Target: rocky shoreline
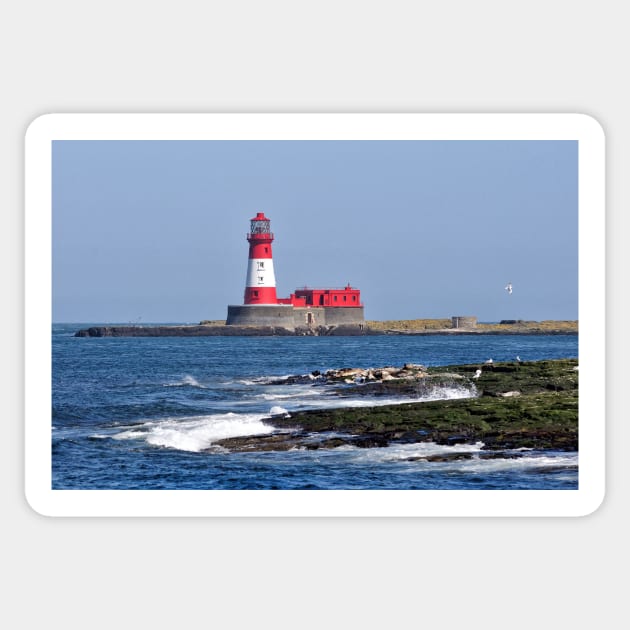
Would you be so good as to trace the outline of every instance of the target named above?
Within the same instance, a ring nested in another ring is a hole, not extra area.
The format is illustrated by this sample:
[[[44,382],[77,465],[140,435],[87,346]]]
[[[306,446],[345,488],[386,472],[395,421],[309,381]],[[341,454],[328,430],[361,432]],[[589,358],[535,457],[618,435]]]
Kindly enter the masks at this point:
[[[513,362],[478,365],[461,365],[433,368],[410,364],[398,368],[388,367],[372,370],[353,368],[289,377],[276,381],[288,384],[310,381],[316,386],[332,387],[337,395],[400,396],[401,404],[303,411],[291,414],[281,413],[265,420],[277,429],[271,435],[238,437],[221,440],[213,446],[235,452],[332,448],[347,445],[366,448],[422,442],[433,442],[443,445],[483,443],[481,457],[519,457],[518,449],[578,450],[578,364],[575,358],[549,361]],[[401,402],[407,399],[416,398],[432,388],[453,384],[475,388],[475,397],[424,402]],[[435,456],[433,460],[473,457],[467,453],[457,453]]]
[[[498,326],[494,328],[446,328],[407,330],[371,328],[367,325],[346,325],[310,327],[299,327],[293,330],[280,327],[266,326],[207,325],[200,324],[198,325],[93,326],[76,331],[74,337],[190,337],[213,336],[355,336],[378,335],[424,335],[429,336],[442,335],[558,335],[577,334],[577,326],[575,330],[562,327],[541,329],[535,326]]]
[[[157,326],[95,326],[77,331],[74,337],[189,337],[212,336],[294,336],[295,332],[282,328],[268,326],[262,327],[226,326],[187,325],[177,326]]]

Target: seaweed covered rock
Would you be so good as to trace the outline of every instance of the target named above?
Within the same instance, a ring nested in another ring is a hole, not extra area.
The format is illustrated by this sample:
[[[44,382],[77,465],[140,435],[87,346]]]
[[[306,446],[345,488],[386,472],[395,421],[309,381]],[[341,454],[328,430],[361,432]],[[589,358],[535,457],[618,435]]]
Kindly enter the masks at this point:
[[[256,450],[257,442],[263,449],[271,448],[328,448],[345,444],[366,447],[386,446],[393,443],[434,442],[438,444],[484,443],[483,449],[490,451],[524,448],[576,451],[578,447],[578,378],[577,359],[497,364],[483,370],[476,382],[478,396],[470,398],[414,402],[368,407],[320,409],[292,413],[290,418],[274,418],[269,422],[286,433],[274,439],[253,437],[223,440],[220,445],[231,450]],[[466,365],[424,369],[425,376],[416,378],[416,382],[429,383],[434,379],[470,382],[479,365]],[[407,392],[408,382],[403,378],[392,377],[388,382],[349,385],[344,383],[345,390],[363,391],[371,387],[386,388],[391,395],[397,382],[400,392]],[[335,433],[334,444],[325,440],[330,431]],[[344,380],[343,370],[336,376]],[[322,440],[314,439],[321,434]]]

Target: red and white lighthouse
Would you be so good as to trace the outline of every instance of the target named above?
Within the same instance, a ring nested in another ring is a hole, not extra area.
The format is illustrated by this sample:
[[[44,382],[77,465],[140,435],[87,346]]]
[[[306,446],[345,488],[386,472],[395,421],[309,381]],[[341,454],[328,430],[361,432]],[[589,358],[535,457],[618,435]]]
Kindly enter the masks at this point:
[[[277,298],[272,251],[273,234],[270,229],[270,220],[260,211],[250,222],[250,230],[246,237],[249,243],[249,255],[243,305],[228,305],[226,325],[266,328],[261,334],[275,334],[274,330],[297,331],[301,334],[319,334],[323,330],[344,334],[364,334],[364,310],[359,289],[347,285],[342,288],[328,288],[320,289],[304,287],[295,291],[287,298]]]
[[[264,214],[259,212],[256,216],[250,220],[250,232],[246,235],[249,242],[249,254],[244,301],[245,305],[251,304],[274,305],[278,303],[272,253],[272,243],[274,237],[270,230],[270,221]]]

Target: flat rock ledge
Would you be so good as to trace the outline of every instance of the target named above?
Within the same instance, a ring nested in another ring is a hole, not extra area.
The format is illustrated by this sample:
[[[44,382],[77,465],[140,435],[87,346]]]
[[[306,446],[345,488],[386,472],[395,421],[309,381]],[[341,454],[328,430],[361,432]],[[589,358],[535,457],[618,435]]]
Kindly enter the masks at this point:
[[[366,330],[356,325],[332,326],[322,326],[315,328],[302,328],[290,329],[272,326],[198,325],[162,326],[155,326],[94,326],[77,331],[74,337],[194,337],[217,336],[356,336],[368,334]]]
[[[391,335],[427,336],[444,335],[450,336],[473,335],[558,335],[577,334],[577,332],[562,329],[554,330],[526,329],[505,327],[499,330],[473,329],[436,329],[416,330],[374,329],[365,324],[356,324],[310,327],[300,327],[289,329],[282,327],[266,326],[208,325],[201,324],[197,325],[146,325],[142,326],[124,325],[102,325],[81,329],[75,333],[74,337],[190,337],[213,336],[358,336]]]

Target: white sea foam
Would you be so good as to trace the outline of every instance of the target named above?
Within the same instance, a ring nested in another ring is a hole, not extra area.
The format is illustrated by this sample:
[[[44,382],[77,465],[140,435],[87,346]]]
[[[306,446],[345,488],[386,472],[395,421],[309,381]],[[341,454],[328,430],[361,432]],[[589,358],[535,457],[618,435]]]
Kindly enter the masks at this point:
[[[263,376],[255,377],[248,379],[238,379],[236,382],[240,384],[251,385],[265,384],[274,383],[283,384],[281,383],[296,375],[287,374],[285,375],[267,376]]]
[[[474,387],[471,389],[461,386],[452,386],[448,387],[437,388],[429,393],[418,397],[386,397],[362,396],[358,397],[328,396],[317,399],[316,404],[317,408],[327,408],[370,407],[425,402],[436,400],[471,398],[477,397],[477,391]]]
[[[533,455],[529,456],[525,455],[519,458],[475,459],[453,462],[462,472],[481,472],[485,473],[494,472],[499,472],[505,470],[532,470],[545,468],[557,468],[578,467],[578,453],[567,453],[560,455]]]
[[[478,396],[478,391],[475,385],[462,385],[440,386],[436,386],[421,396],[416,399],[422,402],[426,401],[441,400],[468,398],[473,398]]]
[[[290,415],[286,409],[282,407],[278,406],[272,406],[269,412],[271,416],[279,416],[290,417]]]
[[[120,433],[112,435],[111,437],[116,440],[122,440],[143,438],[149,433],[149,429],[143,430],[130,429]]]
[[[358,462],[401,462],[408,461],[416,465],[468,473],[489,473],[510,470],[530,470],[552,468],[570,468],[578,466],[578,453],[560,453],[556,455],[518,452],[522,457],[495,457],[487,459],[480,457],[484,445],[481,441],[474,444],[441,445],[431,442],[422,442],[411,444],[396,444],[385,447],[366,449],[353,446],[341,446],[331,451],[346,451],[350,458]],[[448,461],[423,461],[423,459],[442,455],[446,456],[460,454],[471,454],[472,457],[464,459],[455,459]]]
[[[169,419],[147,423],[140,428],[124,431],[111,437],[118,440],[135,439],[144,439],[148,444],[194,452],[198,452],[210,447],[213,443],[219,440],[232,437],[267,434],[273,432],[274,428],[262,421],[264,414],[241,414],[228,413],[206,416]]]
[[[340,396],[329,389],[295,385],[285,389],[255,395],[248,399],[237,401],[230,401],[231,407],[249,407],[254,406],[262,411],[261,401],[277,403],[287,408],[289,412],[298,410],[317,409],[372,407],[387,405],[395,405],[439,400],[476,397],[477,393],[476,389],[468,389],[464,387],[454,387],[435,389],[431,393],[416,397],[391,396],[387,397],[375,396]]]
[[[284,400],[288,400],[300,398],[319,398],[320,392],[314,391],[310,389],[298,389],[296,388],[292,391],[273,393],[265,393],[257,395],[254,397],[267,401]]]
[[[352,451],[356,456],[354,459],[365,461],[385,462],[386,461],[403,461],[412,458],[420,458],[438,455],[447,455],[461,453],[479,453],[482,449],[484,445],[481,441],[474,444],[441,445],[431,442],[420,442],[411,444],[396,444],[384,447],[366,449],[352,446],[341,446],[334,450],[345,450]]]
[[[207,386],[203,385],[196,379],[190,375],[184,375],[182,379],[179,381],[168,383],[163,386],[168,387],[182,387],[186,386],[199,388],[203,389],[207,389]]]

